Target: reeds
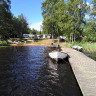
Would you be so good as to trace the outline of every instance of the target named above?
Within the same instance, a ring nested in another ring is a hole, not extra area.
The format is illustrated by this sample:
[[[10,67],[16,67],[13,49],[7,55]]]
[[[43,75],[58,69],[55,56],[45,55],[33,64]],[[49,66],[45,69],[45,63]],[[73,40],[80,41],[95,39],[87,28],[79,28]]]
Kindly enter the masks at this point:
[[[83,47],[83,50],[88,52],[91,53],[96,53],[96,43],[86,42],[82,43],[84,42],[74,42],[73,44],[69,43],[65,43],[64,45],[68,47],[73,47],[71,46],[77,45]]]

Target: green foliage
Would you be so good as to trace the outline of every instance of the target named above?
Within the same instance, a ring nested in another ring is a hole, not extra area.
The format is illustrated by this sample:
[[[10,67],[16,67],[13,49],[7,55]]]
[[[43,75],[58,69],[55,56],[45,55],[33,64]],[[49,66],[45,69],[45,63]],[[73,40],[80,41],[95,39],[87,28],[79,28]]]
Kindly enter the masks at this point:
[[[91,2],[92,6],[90,9],[90,15],[94,17],[96,16],[96,0],[94,0]]]
[[[51,34],[53,38],[53,35],[55,38],[58,34],[59,28],[58,25],[57,21],[58,23],[58,18],[56,14],[55,15],[56,11],[56,4],[61,0],[47,0],[43,2],[42,5],[42,14],[44,19],[43,24],[43,29],[45,33],[50,34]]]
[[[26,18],[22,15],[24,14],[22,14],[17,17],[19,18],[17,18],[13,16],[12,21],[13,27],[12,31],[13,30],[10,36],[11,37],[15,37],[13,38],[17,37],[22,38],[23,36],[23,34],[27,34],[29,29],[28,26],[28,24]]]
[[[5,38],[8,38],[12,29],[12,21],[11,23],[12,19],[12,18],[10,10],[10,0],[0,0],[0,34],[3,38],[7,39]]]
[[[96,19],[91,20],[91,22],[89,19],[88,23],[87,21],[83,34],[87,37],[82,40],[86,42],[92,41],[90,42],[96,42]]]
[[[18,38],[22,38],[23,34],[29,33],[28,32],[28,24],[26,18],[22,15],[24,14],[22,14],[18,16],[18,20],[19,22],[18,23],[19,27],[19,31],[17,32],[19,32],[18,36],[20,37]]]
[[[90,18],[88,19],[87,20],[86,25],[84,27],[83,35],[86,36],[82,41],[85,42],[96,42],[96,0],[94,0],[90,3],[91,5],[89,8],[89,14]]]
[[[7,41],[3,40],[4,41],[0,41],[0,46],[5,46],[9,44]]]
[[[28,24],[26,18],[22,15],[24,14],[19,15],[18,18],[17,18],[11,15],[13,14],[10,12],[10,4],[11,4],[10,0],[0,0],[0,37],[4,38],[2,39],[7,39],[11,37],[17,37],[18,35],[19,38],[23,38],[22,37],[24,33],[28,33]]]
[[[76,42],[72,43],[65,43],[64,45],[68,47],[71,47],[72,49],[72,46],[77,45],[83,47],[83,50],[90,53],[96,53],[96,43],[86,42]]]
[[[82,2],[85,0],[69,0],[66,2],[65,2],[62,0],[45,0],[42,4],[42,14],[44,19],[43,24],[43,28],[44,32],[48,33],[49,34],[58,36],[59,35],[65,35],[69,38],[67,39],[70,39],[70,36],[76,35],[80,36],[82,33],[83,27],[85,23],[84,18],[86,10],[85,8],[86,6],[87,5]]]
[[[94,53],[95,52],[96,54],[96,43],[91,43],[88,42],[84,43],[76,43],[81,46],[82,46],[84,51],[86,51],[90,53]]]
[[[40,31],[36,30],[33,28],[34,29],[29,29],[28,33],[33,34],[40,34]]]

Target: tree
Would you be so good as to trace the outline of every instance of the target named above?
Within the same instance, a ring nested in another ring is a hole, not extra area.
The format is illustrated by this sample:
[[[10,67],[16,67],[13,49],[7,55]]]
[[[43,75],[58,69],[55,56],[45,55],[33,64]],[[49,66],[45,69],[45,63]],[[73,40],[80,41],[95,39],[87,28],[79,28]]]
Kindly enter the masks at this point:
[[[1,35],[3,39],[8,38],[11,32],[12,28],[12,18],[10,10],[10,2],[11,4],[10,0],[0,0],[0,35]]]
[[[83,40],[87,41],[96,42],[96,0],[94,0],[90,3],[89,12],[90,17],[87,21],[86,24],[84,31],[84,35],[87,37]]]
[[[47,33],[52,35],[53,38],[53,35],[57,35],[56,32],[55,27],[56,29],[56,24],[55,11],[56,11],[55,8],[55,4],[59,2],[61,0],[47,0],[43,2],[42,5],[42,14],[44,19],[43,24],[43,31],[47,32]]]
[[[34,29],[29,29],[29,33],[31,34],[35,34],[40,33],[40,32],[36,30],[33,28]]]
[[[13,16],[12,19],[13,30],[11,34],[11,37],[17,37],[22,38],[23,37],[23,33],[24,34],[30,33],[29,32],[28,24],[26,18],[22,15],[24,14],[22,14],[17,17],[19,18],[17,18]]]
[[[96,22],[95,21],[93,22],[88,21],[86,24],[84,32],[84,35],[87,37],[83,40],[88,42],[90,41],[93,42],[96,42]]]
[[[43,2],[42,5],[42,14],[44,19],[43,24],[43,30],[47,31],[47,33],[55,34],[56,36],[60,35],[64,35],[63,34],[67,36],[69,39],[71,35],[72,38],[73,36],[75,41],[77,35],[80,36],[82,34],[83,26],[85,23],[84,18],[86,10],[86,8],[85,10],[86,5],[83,1],[85,0],[67,0],[67,2],[65,2],[62,0],[47,0]]]
[[[19,33],[18,35],[21,39],[23,35],[24,34],[28,33],[28,24],[26,18],[22,15],[24,14],[22,14],[18,16],[19,26]]]
[[[17,37],[17,34],[19,38],[23,38],[22,37],[24,33],[28,33],[28,28],[29,30],[28,25],[26,18],[22,15],[24,14],[19,15],[18,18],[14,17],[10,11],[10,4],[11,4],[10,0],[0,0],[0,36],[4,39],[6,39],[12,37]]]
[[[67,5],[68,15],[69,23],[67,25],[71,28],[67,28],[70,29],[70,36],[72,37],[72,41],[76,39],[76,36],[80,37],[78,36],[82,35],[84,25],[83,27],[84,24],[85,26],[84,16],[85,18],[86,6],[86,1],[84,5],[84,0],[68,0]]]
[[[12,28],[12,32],[10,36],[11,38],[15,38],[19,36],[20,32],[20,27],[21,25],[19,19],[18,21],[18,17],[17,19],[14,15],[12,18],[12,23],[13,27]]]
[[[90,15],[95,17],[96,15],[96,0],[93,0],[91,3],[92,5],[90,9]]]

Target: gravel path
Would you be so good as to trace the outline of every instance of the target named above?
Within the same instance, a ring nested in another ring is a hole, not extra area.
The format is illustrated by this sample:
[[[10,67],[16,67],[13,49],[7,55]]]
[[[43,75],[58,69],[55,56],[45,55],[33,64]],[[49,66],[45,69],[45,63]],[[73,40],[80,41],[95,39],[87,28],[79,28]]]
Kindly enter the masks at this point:
[[[83,96],[96,96],[96,61],[95,61],[90,58],[86,56],[82,53],[71,48],[62,47],[62,50],[68,54],[70,56],[69,61],[74,73],[80,88],[83,94]]]

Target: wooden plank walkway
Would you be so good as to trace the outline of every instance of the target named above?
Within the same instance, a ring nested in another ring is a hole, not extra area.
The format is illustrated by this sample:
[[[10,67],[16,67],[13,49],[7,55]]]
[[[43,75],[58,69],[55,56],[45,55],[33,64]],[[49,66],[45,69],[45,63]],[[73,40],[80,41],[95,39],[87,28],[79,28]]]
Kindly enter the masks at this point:
[[[69,61],[71,66],[76,78],[80,88],[82,92],[83,96],[96,96],[96,61],[93,60],[86,56],[82,53],[71,48],[62,47],[62,50],[66,52],[70,56]]]

